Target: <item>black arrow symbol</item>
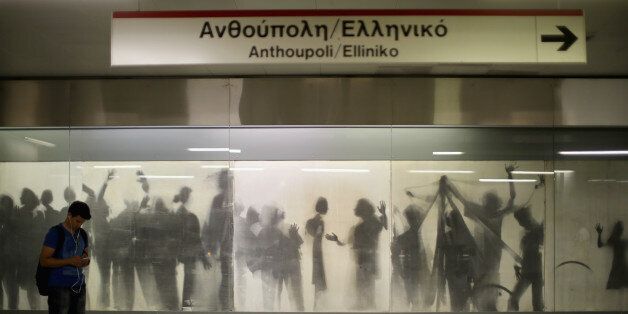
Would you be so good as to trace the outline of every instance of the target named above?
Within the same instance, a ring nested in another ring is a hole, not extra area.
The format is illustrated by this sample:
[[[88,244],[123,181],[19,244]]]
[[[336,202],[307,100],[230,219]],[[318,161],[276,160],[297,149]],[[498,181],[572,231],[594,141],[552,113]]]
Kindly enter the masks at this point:
[[[561,31],[562,35],[541,35],[541,42],[561,42],[563,43],[557,51],[564,51],[568,50],[571,45],[579,39],[565,26],[561,25],[555,26]]]

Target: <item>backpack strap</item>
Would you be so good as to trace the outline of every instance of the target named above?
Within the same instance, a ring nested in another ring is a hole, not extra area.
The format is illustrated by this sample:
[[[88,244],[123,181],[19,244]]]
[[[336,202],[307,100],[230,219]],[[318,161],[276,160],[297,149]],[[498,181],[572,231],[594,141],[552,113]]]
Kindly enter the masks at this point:
[[[53,229],[55,229],[58,235],[57,243],[53,257],[58,258],[62,255],[62,251],[65,241],[65,231],[62,225],[60,224],[53,227]]]

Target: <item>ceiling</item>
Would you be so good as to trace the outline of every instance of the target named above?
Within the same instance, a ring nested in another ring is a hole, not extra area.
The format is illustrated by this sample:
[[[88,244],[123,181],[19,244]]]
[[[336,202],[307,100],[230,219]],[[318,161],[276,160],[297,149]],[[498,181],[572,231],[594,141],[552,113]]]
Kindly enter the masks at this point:
[[[400,75],[545,76],[628,76],[628,17],[628,1],[622,0],[453,0],[321,0],[143,0],[0,0],[0,77],[10,78],[27,77],[94,76],[256,76],[279,75]],[[111,68],[109,63],[110,57],[110,31],[111,15],[113,11],[160,10],[231,10],[254,9],[274,10],[279,9],[370,9],[387,9],[447,8],[500,9],[584,9],[586,21],[588,65],[494,65],[490,64],[468,65],[429,64],[406,66],[389,66],[380,64],[364,65],[250,65],[129,67]]]

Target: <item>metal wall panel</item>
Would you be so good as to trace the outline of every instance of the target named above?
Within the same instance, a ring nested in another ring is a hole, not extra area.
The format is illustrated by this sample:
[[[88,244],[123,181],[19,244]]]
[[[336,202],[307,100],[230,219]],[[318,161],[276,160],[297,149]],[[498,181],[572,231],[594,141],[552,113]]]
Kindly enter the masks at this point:
[[[624,79],[566,79],[560,81],[559,95],[560,101],[556,107],[556,124],[566,126],[623,126],[628,125],[628,80]]]
[[[547,126],[553,124],[557,79],[496,79],[474,78],[251,78],[231,80],[236,87],[232,101],[232,124],[237,125],[440,125],[496,125]]]
[[[228,81],[224,79],[116,79],[112,80],[79,80],[71,82],[70,103],[71,109],[70,114],[72,126],[185,126],[191,125],[208,126],[229,124],[229,90]]]
[[[392,80],[372,78],[280,78],[276,79],[268,78],[246,78],[231,80],[236,88],[232,102],[232,124],[237,125],[390,125],[392,121]]]
[[[335,77],[330,78],[245,78],[223,79],[116,79],[94,80],[26,80],[0,81],[0,127],[47,127],[70,126],[86,127],[129,126],[223,126],[322,125],[326,126],[399,125],[519,126],[628,126],[628,79],[466,78],[357,78]]]
[[[62,80],[47,80],[33,81],[35,80],[23,81],[20,80],[16,81],[0,81],[0,127],[48,127],[69,126],[69,109],[68,94],[70,82]]]

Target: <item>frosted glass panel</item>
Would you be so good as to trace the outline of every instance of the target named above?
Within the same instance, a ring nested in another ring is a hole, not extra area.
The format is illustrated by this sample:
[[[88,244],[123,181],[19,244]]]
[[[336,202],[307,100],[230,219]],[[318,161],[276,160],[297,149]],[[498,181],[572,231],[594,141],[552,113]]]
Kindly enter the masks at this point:
[[[45,231],[65,218],[68,204],[76,199],[89,203],[94,218],[83,226],[90,234],[91,265],[86,268],[87,309],[110,311],[151,311],[350,312],[359,311],[390,312],[511,311],[555,310],[560,311],[605,310],[619,311],[627,309],[626,240],[623,230],[628,182],[626,130],[618,129],[343,127],[136,128],[0,130],[0,252],[1,310],[45,309],[47,300],[36,293],[34,274]]]

